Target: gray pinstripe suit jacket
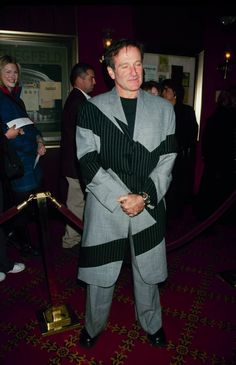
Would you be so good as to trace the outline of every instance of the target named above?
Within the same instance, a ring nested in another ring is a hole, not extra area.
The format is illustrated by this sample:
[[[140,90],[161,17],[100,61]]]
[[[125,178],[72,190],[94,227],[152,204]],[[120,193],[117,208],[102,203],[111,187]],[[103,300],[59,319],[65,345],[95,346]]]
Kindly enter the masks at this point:
[[[165,228],[165,214],[164,197],[171,180],[171,173],[176,155],[176,148],[174,135],[175,127],[175,117],[172,105],[165,100],[140,90],[137,101],[136,116],[133,137],[129,136],[126,119],[119,97],[115,88],[113,90],[90,99],[82,109],[78,122],[76,135],[77,153],[86,184],[87,196],[84,219],[84,228],[79,266],[78,277],[88,283],[105,287],[114,284],[120,272],[129,230],[131,230],[134,243],[134,247],[140,272],[144,280],[148,283],[155,283],[165,280],[167,273],[164,232]],[[133,218],[128,217],[121,209],[117,201],[118,196],[131,192],[145,191],[151,195],[151,204],[141,213]]]

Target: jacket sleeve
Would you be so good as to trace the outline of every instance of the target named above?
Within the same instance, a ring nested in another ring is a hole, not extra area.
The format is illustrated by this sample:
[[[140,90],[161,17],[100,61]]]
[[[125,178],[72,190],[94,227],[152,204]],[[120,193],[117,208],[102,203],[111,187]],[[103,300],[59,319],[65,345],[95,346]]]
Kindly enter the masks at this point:
[[[126,194],[130,191],[115,173],[108,169],[106,170],[102,167],[99,156],[100,148],[100,142],[98,121],[97,108],[90,103],[86,103],[82,108],[77,121],[76,138],[77,152],[77,156],[79,160],[84,181],[86,185],[86,191],[90,191],[102,205],[112,212],[119,206],[117,199],[120,195]]]
[[[172,179],[172,171],[177,154],[177,143],[175,135],[175,115],[174,110],[170,109],[169,116],[165,122],[167,124],[166,133],[166,137],[160,145],[160,157],[156,166],[151,172],[148,177],[143,187],[143,191],[147,192],[151,198],[151,205],[156,206],[158,203],[166,194]]]

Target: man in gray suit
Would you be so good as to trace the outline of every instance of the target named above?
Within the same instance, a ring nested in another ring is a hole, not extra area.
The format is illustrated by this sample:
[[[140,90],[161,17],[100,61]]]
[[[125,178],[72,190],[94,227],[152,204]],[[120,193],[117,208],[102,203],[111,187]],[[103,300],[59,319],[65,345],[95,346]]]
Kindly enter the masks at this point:
[[[141,45],[134,41],[122,39],[112,44],[104,55],[109,75],[115,82],[115,87],[110,91],[90,99],[82,108],[77,123],[76,139],[77,153],[86,187],[87,195],[84,216],[84,230],[80,252],[78,278],[87,283],[85,326],[80,335],[80,345],[88,348],[94,345],[100,333],[106,325],[112,301],[115,284],[119,275],[127,247],[130,248],[134,287],[136,317],[139,323],[146,332],[151,345],[162,347],[166,345],[165,334],[162,325],[162,318],[158,284],[166,279],[167,273],[165,238],[165,206],[164,197],[171,181],[171,173],[176,156],[175,129],[175,117],[173,106],[163,98],[151,95],[141,89],[143,70],[143,51]]]

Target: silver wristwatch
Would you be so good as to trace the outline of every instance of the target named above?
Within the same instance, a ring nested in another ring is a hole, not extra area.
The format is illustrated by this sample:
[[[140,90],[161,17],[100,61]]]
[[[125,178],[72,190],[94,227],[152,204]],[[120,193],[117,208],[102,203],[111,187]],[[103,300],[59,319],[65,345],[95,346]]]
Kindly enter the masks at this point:
[[[145,192],[139,192],[139,195],[141,195],[143,199],[145,206],[149,205],[151,201],[150,195]]]

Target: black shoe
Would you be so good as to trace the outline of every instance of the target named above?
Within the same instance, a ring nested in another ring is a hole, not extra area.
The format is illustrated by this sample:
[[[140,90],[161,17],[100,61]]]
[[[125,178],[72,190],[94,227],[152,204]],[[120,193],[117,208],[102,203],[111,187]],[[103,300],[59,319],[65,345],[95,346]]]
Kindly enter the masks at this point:
[[[79,343],[82,347],[89,348],[90,348],[95,345],[96,341],[98,337],[98,336],[93,337],[95,338],[91,338],[86,329],[84,328],[81,330]]]
[[[156,347],[160,347],[163,348],[167,346],[167,344],[165,334],[163,328],[161,327],[157,332],[151,335],[152,334],[147,334],[148,339],[152,345]]]
[[[20,250],[20,254],[25,257],[40,256],[40,252],[35,248],[34,248],[30,245],[27,245],[23,246]]]

